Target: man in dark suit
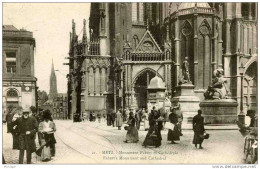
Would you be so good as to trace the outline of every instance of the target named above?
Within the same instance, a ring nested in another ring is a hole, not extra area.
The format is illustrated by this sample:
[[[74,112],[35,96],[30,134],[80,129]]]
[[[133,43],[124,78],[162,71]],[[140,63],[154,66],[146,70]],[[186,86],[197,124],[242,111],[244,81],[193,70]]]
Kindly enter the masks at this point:
[[[38,127],[38,125],[37,121],[33,116],[29,116],[29,112],[26,111],[25,113],[24,111],[22,117],[18,118],[17,120],[13,122],[15,126],[16,124],[17,126],[19,137],[19,151],[20,149],[19,156],[19,164],[23,164],[24,156],[24,152],[26,149],[27,163],[27,164],[31,164],[31,154],[36,151],[35,139],[35,135],[37,131]]]

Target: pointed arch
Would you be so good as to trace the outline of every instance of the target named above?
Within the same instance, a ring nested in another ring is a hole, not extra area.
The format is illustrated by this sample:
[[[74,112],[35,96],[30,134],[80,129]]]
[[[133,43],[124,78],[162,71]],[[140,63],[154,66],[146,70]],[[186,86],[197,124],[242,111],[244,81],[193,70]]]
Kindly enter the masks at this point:
[[[185,37],[190,36],[192,33],[192,27],[191,23],[187,20],[185,20],[182,27],[181,32]]]
[[[206,19],[204,19],[199,27],[199,33],[203,36],[205,36],[210,35],[211,31],[211,29],[210,25]]]
[[[137,73],[132,82],[132,86],[135,86],[135,84],[138,78],[144,73],[148,71],[152,72],[156,74],[156,70],[155,70],[151,68],[146,68]],[[159,73],[158,71],[157,74],[164,82],[164,79]]]

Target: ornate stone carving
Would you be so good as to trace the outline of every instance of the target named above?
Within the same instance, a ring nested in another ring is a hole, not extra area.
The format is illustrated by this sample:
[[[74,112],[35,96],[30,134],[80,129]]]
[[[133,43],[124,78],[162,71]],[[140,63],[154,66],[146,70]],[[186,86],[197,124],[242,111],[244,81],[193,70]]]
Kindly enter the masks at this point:
[[[199,28],[200,33],[205,36],[205,35],[209,35],[210,33],[210,27],[207,21],[205,20],[203,20],[203,21]]]
[[[190,79],[189,66],[188,57],[185,57],[185,61],[184,59],[182,66],[182,71],[180,72],[181,74],[179,76],[179,85],[187,83],[189,84],[191,83]]]
[[[192,28],[188,21],[185,21],[184,25],[181,32],[182,32],[184,36],[188,36],[191,35],[192,31]]]
[[[214,79],[212,81],[212,85],[208,86],[208,88],[204,94],[205,99],[226,99],[230,98],[230,92],[227,86],[226,85],[227,81],[223,78],[223,69],[215,69],[213,73]]]

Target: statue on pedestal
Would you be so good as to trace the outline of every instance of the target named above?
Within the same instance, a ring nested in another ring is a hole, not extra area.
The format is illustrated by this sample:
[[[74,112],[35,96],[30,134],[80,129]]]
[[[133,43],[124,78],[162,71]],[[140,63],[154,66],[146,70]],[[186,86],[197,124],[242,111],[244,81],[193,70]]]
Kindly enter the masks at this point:
[[[182,64],[182,71],[179,73],[181,73],[179,77],[179,85],[187,83],[189,84],[191,83],[190,79],[189,66],[188,57],[185,57],[185,59]]]
[[[205,99],[226,99],[230,98],[230,93],[226,85],[227,82],[223,77],[224,72],[223,69],[215,69],[213,73],[214,79],[212,81],[212,85],[208,86],[208,88],[204,94]]]

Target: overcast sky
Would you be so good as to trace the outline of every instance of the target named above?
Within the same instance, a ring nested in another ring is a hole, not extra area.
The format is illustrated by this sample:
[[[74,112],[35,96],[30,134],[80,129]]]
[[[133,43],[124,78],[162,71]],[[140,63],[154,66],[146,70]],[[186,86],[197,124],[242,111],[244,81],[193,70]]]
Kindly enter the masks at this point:
[[[61,71],[56,71],[58,93],[67,93],[67,82],[66,75],[68,72],[68,66],[62,64],[69,61],[63,58],[68,56],[69,48],[69,32],[71,32],[72,23],[72,19],[74,19],[76,23],[76,32],[78,35],[81,31],[81,38],[82,34],[83,22],[84,17],[87,21],[89,17],[90,7],[90,3],[3,3],[3,25],[14,25],[18,29],[24,28],[25,29],[32,32],[34,37],[36,41],[35,58],[35,75],[38,79],[37,82],[40,90],[44,90],[49,94],[49,80],[51,69],[52,57],[53,59],[55,69]],[[87,29],[88,27],[88,21],[87,23]]]

